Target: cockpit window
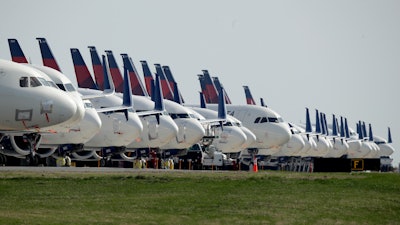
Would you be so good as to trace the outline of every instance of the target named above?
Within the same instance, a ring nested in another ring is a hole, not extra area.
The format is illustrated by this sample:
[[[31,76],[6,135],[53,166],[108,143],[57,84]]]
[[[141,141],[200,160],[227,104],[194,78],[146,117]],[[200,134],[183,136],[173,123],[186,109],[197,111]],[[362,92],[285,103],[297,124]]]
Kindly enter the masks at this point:
[[[57,85],[61,90],[66,91],[66,90],[63,84],[57,84]]]
[[[39,80],[38,78],[34,77],[30,77],[30,86],[33,87],[42,86],[42,84]]]
[[[84,102],[85,109],[86,108],[94,108],[91,102]]]
[[[29,78],[27,77],[21,77],[19,83],[20,83],[20,87],[29,87]]]
[[[41,86],[44,84],[36,77],[21,77],[19,83],[21,88],[22,87],[34,87]]]
[[[279,122],[278,118],[272,117],[268,117],[268,121],[272,123],[278,123]]]
[[[261,123],[267,123],[268,121],[269,120],[265,117],[263,117],[260,122]]]
[[[262,117],[257,117],[254,122],[255,123],[259,123],[259,122],[261,118]]]
[[[65,87],[68,92],[72,92],[76,91],[76,90],[72,84],[71,83],[67,83],[66,85],[65,83]]]
[[[183,118],[190,118],[189,114],[185,113],[170,113],[170,115],[172,119]]]

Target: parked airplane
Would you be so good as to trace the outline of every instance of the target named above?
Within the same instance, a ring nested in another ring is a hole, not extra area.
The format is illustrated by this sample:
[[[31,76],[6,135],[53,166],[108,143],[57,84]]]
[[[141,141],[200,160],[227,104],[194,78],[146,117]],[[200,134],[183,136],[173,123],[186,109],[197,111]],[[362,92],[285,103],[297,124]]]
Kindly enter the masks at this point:
[[[162,109],[155,109],[156,107],[155,103],[148,98],[143,96],[139,96],[131,95],[134,103],[134,108],[139,116],[143,126],[143,130],[140,136],[132,140],[130,144],[127,145],[125,150],[128,152],[136,151],[141,148],[145,149],[158,148],[167,143],[177,135],[178,128],[169,115]],[[86,69],[79,69],[80,73],[77,76],[78,84],[86,94],[95,94],[100,92],[99,90],[89,89],[94,86],[94,82],[79,51],[77,49],[73,51],[75,56],[72,56],[80,59],[73,61],[75,65]],[[120,103],[122,97],[120,93],[115,94],[120,98],[113,100],[113,104]],[[97,56],[94,51],[95,47],[90,47],[92,58]],[[127,160],[134,160],[122,152],[121,156]],[[92,82],[85,83],[84,80],[89,80]],[[108,65],[108,63],[103,63],[103,66]],[[102,87],[105,84],[101,84]]]
[[[99,130],[101,126],[101,121],[96,111],[89,100],[82,100],[82,96],[76,91],[76,89],[71,82],[65,75],[58,71],[49,67],[29,64],[26,65],[39,70],[48,76],[46,81],[66,92],[76,103],[79,108],[84,108],[85,111],[83,119],[78,123],[71,124],[68,132],[52,134],[47,133],[42,135],[42,139],[37,151],[42,158],[50,157],[58,149],[58,154],[63,156],[69,152],[82,150],[83,144],[93,137]],[[8,39],[12,59],[24,63],[28,62],[17,40],[13,39]]]
[[[49,85],[45,80],[43,73],[25,65],[5,60],[0,60],[0,93],[0,104],[8,106],[0,108],[0,114],[1,144],[3,147],[0,151],[5,155],[20,157],[26,157],[31,160],[37,160],[36,153],[37,147],[40,143],[42,133],[53,132],[65,132],[68,125],[71,121],[75,121],[83,116],[77,109],[77,104],[64,92]],[[26,146],[23,148],[13,148],[16,146]]]

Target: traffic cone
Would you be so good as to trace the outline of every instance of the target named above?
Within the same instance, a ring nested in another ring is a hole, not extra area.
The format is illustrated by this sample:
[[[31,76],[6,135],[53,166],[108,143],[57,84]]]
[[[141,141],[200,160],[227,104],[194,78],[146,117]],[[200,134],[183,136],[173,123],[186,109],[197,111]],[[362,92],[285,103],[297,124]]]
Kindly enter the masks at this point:
[[[258,172],[257,158],[254,158],[253,163],[253,172]]]

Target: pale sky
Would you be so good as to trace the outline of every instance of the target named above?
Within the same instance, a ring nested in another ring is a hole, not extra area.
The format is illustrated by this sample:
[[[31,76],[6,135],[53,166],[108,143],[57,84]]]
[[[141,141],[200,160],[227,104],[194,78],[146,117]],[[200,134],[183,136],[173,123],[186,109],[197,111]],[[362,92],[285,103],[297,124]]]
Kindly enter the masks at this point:
[[[15,0],[1,2],[0,58],[11,59],[7,39],[16,38],[33,64],[41,64],[40,51],[35,37],[45,37],[63,72],[76,83],[70,52],[70,48],[79,48],[91,72],[92,71],[88,45],[94,45],[101,54],[106,50],[112,50],[119,66],[123,65],[119,53],[129,53],[142,77],[140,60],[147,60],[150,66],[156,63],[170,66],[186,102],[198,103],[200,86],[196,76],[207,68],[212,76],[218,76],[234,104],[246,104],[242,85],[248,85],[257,103],[262,96],[267,105],[288,121],[298,123],[305,120],[305,107],[311,108],[312,119],[316,108],[326,113],[330,122],[333,113],[347,117],[352,128],[359,119],[372,124],[375,135],[387,138],[387,126],[391,127],[395,150],[393,166],[398,166],[400,159],[400,117],[395,114],[399,111],[400,83],[400,1],[357,0],[335,1],[331,0],[299,1],[234,1],[230,0],[218,1],[205,0],[201,1],[156,0],[136,1],[85,1]],[[150,69],[155,72],[153,65]]]

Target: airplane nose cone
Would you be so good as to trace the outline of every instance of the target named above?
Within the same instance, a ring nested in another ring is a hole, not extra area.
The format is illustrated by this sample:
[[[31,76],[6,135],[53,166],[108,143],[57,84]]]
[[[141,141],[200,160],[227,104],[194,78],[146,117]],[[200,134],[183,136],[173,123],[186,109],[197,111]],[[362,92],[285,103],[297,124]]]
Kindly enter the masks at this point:
[[[165,116],[160,116],[159,135],[158,137],[159,141],[165,144],[173,138],[174,138],[178,135],[179,129],[177,125],[170,116],[163,115]]]
[[[220,133],[219,137],[216,141],[215,146],[220,150],[223,152],[238,152],[241,148],[241,146],[245,143],[247,138],[245,133],[238,127],[224,127],[224,130]]]
[[[379,157],[380,155],[380,157],[385,156],[389,156],[393,154],[394,152],[394,148],[389,144],[381,144],[379,145],[380,151]]]
[[[128,113],[128,119],[127,124],[130,126],[131,132],[132,133],[130,138],[133,140],[139,137],[143,131],[143,125],[139,117],[136,113]]]
[[[82,117],[83,119],[83,113],[81,116],[77,104],[70,97],[63,92],[61,91],[55,90],[55,91],[52,95],[52,100],[42,102],[42,107],[44,112],[45,111],[49,117],[49,122],[52,125],[71,121],[72,120],[76,120],[77,115]]]
[[[287,123],[275,123],[277,124],[273,124],[273,126],[269,133],[268,132],[268,137],[271,144],[271,147],[277,147],[281,146],[289,141],[291,137],[291,132],[289,127]]]
[[[85,115],[78,128],[82,131],[81,132],[80,138],[82,139],[82,143],[89,141],[91,138],[99,132],[101,128],[102,122],[98,114],[95,110],[96,109],[86,109]]]
[[[200,122],[194,119],[192,119],[186,123],[185,126],[186,132],[185,138],[185,142],[189,143],[192,145],[198,142],[203,138],[205,134],[205,130],[201,124],[200,123]]]
[[[240,127],[242,131],[246,136],[246,140],[242,146],[240,147],[244,149],[253,144],[256,142],[256,138],[255,134],[248,129],[249,128],[244,127]]]

